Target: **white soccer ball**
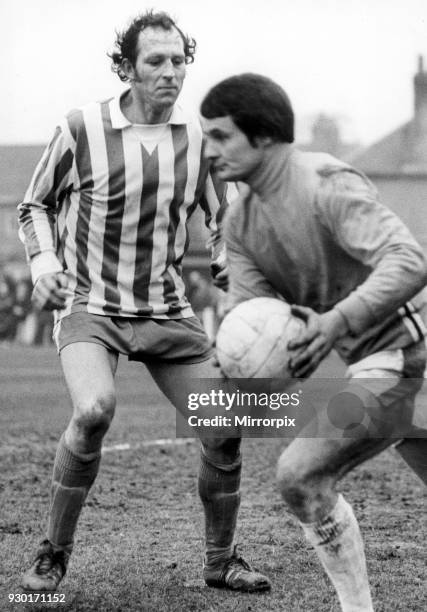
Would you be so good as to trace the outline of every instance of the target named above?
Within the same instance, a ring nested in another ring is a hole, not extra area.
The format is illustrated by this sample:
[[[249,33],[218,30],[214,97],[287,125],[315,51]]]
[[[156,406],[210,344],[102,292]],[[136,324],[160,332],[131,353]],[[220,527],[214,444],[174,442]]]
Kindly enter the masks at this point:
[[[290,355],[287,346],[290,340],[295,338],[305,326],[302,320],[292,315],[290,307],[287,303],[277,299],[265,297],[251,299],[241,303],[231,310],[224,318],[217,333],[216,342],[217,359],[226,378],[273,378],[290,379],[291,375],[288,366]]]

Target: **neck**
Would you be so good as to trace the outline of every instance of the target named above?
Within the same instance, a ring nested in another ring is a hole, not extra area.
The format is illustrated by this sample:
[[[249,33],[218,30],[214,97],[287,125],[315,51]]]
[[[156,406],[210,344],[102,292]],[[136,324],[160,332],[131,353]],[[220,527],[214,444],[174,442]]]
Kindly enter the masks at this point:
[[[139,96],[133,88],[121,99],[121,109],[126,118],[132,123],[141,124],[153,124],[166,123],[170,118],[173,110],[173,106],[154,106]]]
[[[280,187],[283,176],[283,170],[293,149],[292,145],[288,143],[274,143],[267,148],[260,164],[246,181],[252,190],[262,199],[268,199],[269,196],[277,192]]]

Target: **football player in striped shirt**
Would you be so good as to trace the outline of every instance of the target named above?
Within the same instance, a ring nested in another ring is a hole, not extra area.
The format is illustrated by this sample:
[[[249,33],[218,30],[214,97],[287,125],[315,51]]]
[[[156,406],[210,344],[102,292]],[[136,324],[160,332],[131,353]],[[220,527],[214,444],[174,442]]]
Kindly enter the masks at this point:
[[[194,379],[217,377],[208,340],[185,295],[181,266],[188,244],[187,222],[198,205],[203,208],[212,234],[214,257],[218,255],[218,225],[226,202],[224,185],[210,175],[208,162],[203,158],[203,139],[199,120],[175,104],[185,78],[186,64],[193,62],[196,42],[184,34],[167,14],[149,11],[134,20],[128,29],[117,37],[117,50],[111,55],[113,70],[130,86],[121,96],[73,110],[59,125],[39,164],[19,210],[20,231],[31,266],[35,300],[40,308],[56,310],[55,338],[73,407],[73,416],[59,443],[54,466],[47,534],[21,584],[25,589],[37,591],[54,591],[65,574],[80,511],[99,470],[102,440],[113,418],[116,400],[114,379],[119,353],[145,363],[157,385],[178,410],[192,389]],[[205,510],[206,536],[204,578],[207,585],[247,591],[265,590],[271,586],[267,578],[251,569],[232,546],[238,508],[241,465],[238,431],[233,439],[219,437],[202,441],[199,493]]]
[[[423,251],[399,218],[379,202],[375,188],[363,174],[329,155],[298,151],[294,146],[294,114],[288,97],[278,84],[260,75],[244,74],[228,78],[211,89],[201,104],[202,122],[207,141],[205,152],[221,179],[246,183],[237,202],[231,206],[224,222],[230,283],[230,306],[257,296],[282,297],[293,306],[293,312],[307,322],[304,332],[288,346],[295,352],[290,361],[294,377],[307,377],[334,347],[348,366],[348,377],[359,382],[337,398],[341,404],[319,415],[318,438],[314,439],[310,428],[287,447],[278,462],[278,481],[284,499],[300,522],[308,540],[315,549],[338,594],[343,612],[366,612],[373,611],[361,534],[353,510],[337,489],[338,482],[348,471],[402,438],[397,447],[404,459],[426,483],[427,479],[427,430],[414,427],[412,420],[415,397],[422,385],[426,359],[423,322],[411,300],[427,282],[427,266]],[[349,418],[348,429],[336,427],[352,404],[344,404],[344,399],[357,400],[354,405],[364,413],[365,422]],[[353,395],[357,387],[362,397]]]

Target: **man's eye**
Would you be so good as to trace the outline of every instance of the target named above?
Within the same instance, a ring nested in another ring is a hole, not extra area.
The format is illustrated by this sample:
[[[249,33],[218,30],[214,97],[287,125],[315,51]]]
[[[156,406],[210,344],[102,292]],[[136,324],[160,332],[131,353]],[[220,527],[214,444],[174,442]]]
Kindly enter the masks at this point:
[[[173,63],[175,66],[179,66],[185,63],[183,58],[175,58],[174,60],[173,58]]]

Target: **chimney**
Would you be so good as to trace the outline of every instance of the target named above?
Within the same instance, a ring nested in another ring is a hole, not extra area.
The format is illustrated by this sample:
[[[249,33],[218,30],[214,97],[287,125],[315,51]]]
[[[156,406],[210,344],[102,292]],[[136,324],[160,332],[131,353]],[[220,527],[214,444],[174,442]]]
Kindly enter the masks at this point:
[[[423,56],[418,55],[418,70],[414,77],[414,116],[409,128],[408,135],[408,140],[405,147],[405,162],[402,169],[406,172],[412,174],[427,174],[427,73],[424,69],[424,63]]]
[[[426,114],[426,120],[427,118],[427,72],[424,71],[424,59],[422,55],[418,55],[418,70],[414,77],[414,104],[415,118],[419,114]]]

